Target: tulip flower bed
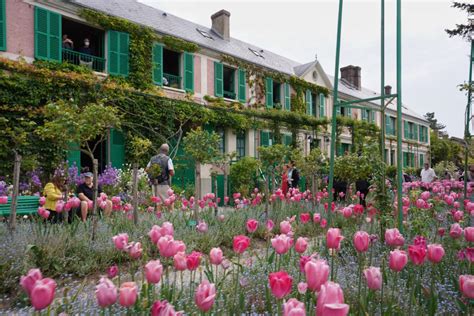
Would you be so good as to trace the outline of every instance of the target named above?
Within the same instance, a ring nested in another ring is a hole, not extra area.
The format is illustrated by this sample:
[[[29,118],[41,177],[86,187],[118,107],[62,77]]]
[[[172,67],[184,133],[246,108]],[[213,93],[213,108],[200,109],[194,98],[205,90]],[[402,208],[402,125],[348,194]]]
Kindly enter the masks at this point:
[[[474,280],[472,263],[474,259],[474,227],[470,226],[474,203],[463,199],[460,193],[462,182],[437,182],[426,188],[419,183],[407,184],[403,198],[404,226],[396,229],[392,210],[377,211],[369,195],[367,208],[358,203],[358,194],[348,195],[346,201],[327,206],[327,192],[320,192],[313,198],[309,192],[295,192],[285,197],[278,191],[271,195],[271,210],[267,216],[263,211],[263,197],[256,192],[248,199],[234,195],[235,208],[222,210],[215,216],[213,206],[215,197],[210,193],[203,201],[184,200],[170,193],[170,198],[177,209],[156,214],[151,209],[141,212],[137,227],[129,218],[130,208],[116,199],[113,217],[100,220],[96,240],[91,241],[89,224],[53,225],[43,223],[40,219],[22,222],[13,236],[2,226],[0,232],[1,242],[0,275],[4,290],[18,294],[8,296],[8,313],[28,313],[38,310],[44,313],[89,314],[142,314],[165,315],[209,313],[226,315],[242,313],[296,315],[399,314],[470,314],[474,303]],[[188,220],[193,203],[200,204],[199,223],[191,227]]]

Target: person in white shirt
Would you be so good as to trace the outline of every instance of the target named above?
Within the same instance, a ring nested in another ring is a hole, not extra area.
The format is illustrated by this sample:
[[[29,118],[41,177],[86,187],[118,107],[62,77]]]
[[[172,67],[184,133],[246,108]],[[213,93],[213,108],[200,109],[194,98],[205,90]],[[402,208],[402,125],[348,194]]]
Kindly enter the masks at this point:
[[[429,167],[429,163],[425,163],[420,175],[421,177],[421,181],[425,183],[431,183],[436,177],[436,175],[433,169]]]

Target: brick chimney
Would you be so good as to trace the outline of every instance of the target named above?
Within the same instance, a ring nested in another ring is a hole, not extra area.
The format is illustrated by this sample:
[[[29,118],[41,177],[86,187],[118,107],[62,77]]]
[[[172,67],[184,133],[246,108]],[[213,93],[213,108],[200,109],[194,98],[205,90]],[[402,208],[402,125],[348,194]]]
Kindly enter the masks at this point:
[[[361,68],[357,66],[350,65],[340,69],[341,73],[341,79],[343,79],[347,82],[352,86],[358,90],[361,90]]]
[[[230,39],[230,27],[229,23],[230,17],[230,12],[227,11],[223,9],[211,15],[212,25],[212,30],[225,40],[229,41]]]
[[[392,94],[392,87],[390,85],[386,85],[384,88],[384,93],[385,95],[389,95]]]

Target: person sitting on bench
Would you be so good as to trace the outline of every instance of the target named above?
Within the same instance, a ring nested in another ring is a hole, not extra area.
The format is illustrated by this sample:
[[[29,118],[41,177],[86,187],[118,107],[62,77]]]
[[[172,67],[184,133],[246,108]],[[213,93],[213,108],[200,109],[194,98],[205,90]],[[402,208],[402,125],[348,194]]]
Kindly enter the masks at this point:
[[[84,223],[86,221],[89,207],[89,201],[93,201],[94,189],[93,179],[93,175],[90,171],[83,174],[85,179],[84,183],[80,184],[77,189],[76,192],[78,196],[81,201],[81,218]],[[110,200],[106,200],[107,205],[104,210],[105,215],[110,215],[112,210],[112,203]],[[98,188],[98,198],[102,192],[100,185]]]
[[[59,175],[55,175],[51,180],[51,182],[47,183],[44,189],[43,195],[47,198],[44,206],[50,213],[48,219],[51,223],[55,223],[62,222],[64,218],[63,212],[56,212],[56,206],[57,202],[64,199],[63,193],[62,193],[65,180]]]

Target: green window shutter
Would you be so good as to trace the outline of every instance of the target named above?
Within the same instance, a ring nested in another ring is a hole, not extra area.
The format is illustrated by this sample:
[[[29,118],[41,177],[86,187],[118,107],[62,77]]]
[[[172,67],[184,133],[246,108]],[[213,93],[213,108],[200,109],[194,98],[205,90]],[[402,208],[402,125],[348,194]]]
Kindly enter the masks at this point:
[[[186,52],[184,52],[184,90],[188,92],[194,92],[194,55],[190,53]]]
[[[320,93],[319,96],[319,116],[321,117],[325,117],[325,97],[323,93]]]
[[[404,131],[404,137],[405,139],[409,139],[409,129],[408,122],[404,120],[403,119]]]
[[[349,107],[345,109],[348,110],[346,112],[346,116],[351,118],[352,116],[352,109]]]
[[[0,0],[0,51],[6,51],[6,5],[5,0]]]
[[[282,139],[283,145],[288,146],[290,146],[292,143],[292,134],[289,134],[285,133],[284,135],[283,133],[283,137]]]
[[[118,75],[119,73],[119,32],[115,31],[108,31],[108,61],[107,59],[108,65],[108,72],[109,74]]]
[[[389,116],[387,115],[385,115],[385,134],[391,134],[391,121]]]
[[[407,167],[408,165],[408,156],[407,154],[409,153],[403,152],[403,167]]]
[[[306,114],[313,116],[312,109],[312,97],[311,90],[307,89],[305,94],[306,110]]]
[[[424,135],[425,139],[424,137],[426,144],[428,141],[428,127],[425,127],[424,131],[425,133],[425,137]]]
[[[62,61],[62,26],[61,15],[35,6],[35,58],[45,60],[58,61]]]
[[[361,116],[362,120],[368,120],[367,115],[367,111],[366,109],[362,109],[361,112],[362,115]]]
[[[245,103],[246,101],[246,71],[242,69],[239,68],[238,73],[238,98],[240,102]]]
[[[122,167],[125,162],[125,143],[124,136],[122,132],[111,128],[110,135],[110,157],[109,161],[111,162],[112,167],[118,168],[122,168]]]
[[[119,71],[120,75],[127,77],[129,73],[129,35],[128,33],[120,32],[119,35],[120,42],[119,45]]]
[[[155,43],[153,46],[152,56],[153,66],[153,82],[156,84],[161,86],[163,82],[163,47],[160,43]]]
[[[214,88],[215,96],[219,97],[223,97],[223,64],[218,62],[214,62]]]
[[[419,141],[424,142],[424,126],[420,125],[419,128]]]
[[[237,133],[236,138],[236,154],[237,154],[236,158],[239,159],[245,156],[246,156],[246,135],[245,131],[241,131]]]
[[[108,72],[113,75],[128,76],[129,70],[129,34],[127,33],[109,30],[108,33]]]
[[[285,110],[289,111],[291,110],[291,106],[290,89],[290,84],[285,82],[284,85],[284,106]]]
[[[340,106],[336,106],[336,116],[341,116],[341,107]]]
[[[267,77],[266,80],[266,107],[269,108],[273,108],[273,79],[269,77]]]
[[[78,144],[73,142],[72,141],[69,145],[69,149],[67,152],[67,159],[69,166],[72,166],[74,163],[78,168],[78,173],[81,169],[81,152]]]
[[[417,124],[413,124],[413,138],[414,140],[418,140],[418,126]]]
[[[265,147],[269,146],[270,142],[270,136],[268,131],[260,131],[260,146]]]
[[[375,123],[375,111],[371,110],[370,113],[370,122]]]
[[[420,154],[419,157],[419,167],[422,167],[424,164],[424,154]]]

